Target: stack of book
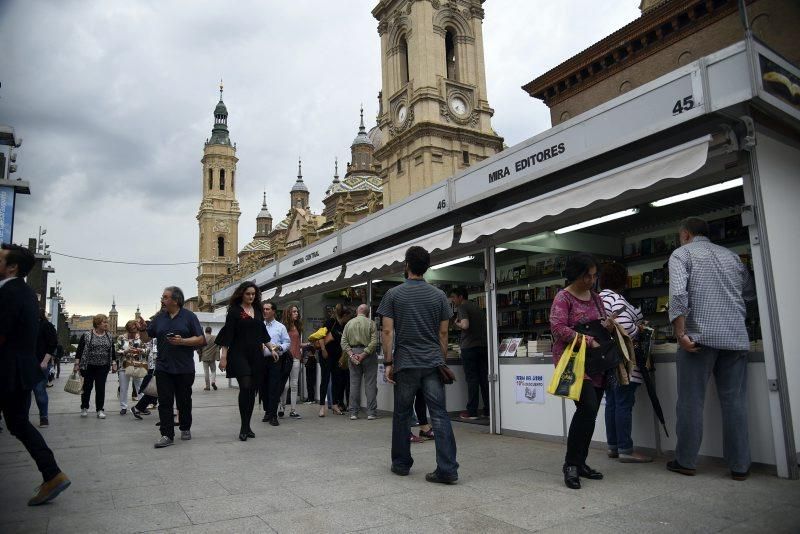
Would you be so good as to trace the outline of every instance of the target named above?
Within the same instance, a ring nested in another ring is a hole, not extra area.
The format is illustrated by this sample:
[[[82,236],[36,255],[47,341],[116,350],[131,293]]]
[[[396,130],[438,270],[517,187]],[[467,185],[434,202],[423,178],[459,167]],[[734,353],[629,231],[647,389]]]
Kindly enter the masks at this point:
[[[532,353],[541,354],[548,353],[552,352],[552,340],[548,338],[540,338],[528,341],[527,346],[527,350],[528,354],[534,354]]]

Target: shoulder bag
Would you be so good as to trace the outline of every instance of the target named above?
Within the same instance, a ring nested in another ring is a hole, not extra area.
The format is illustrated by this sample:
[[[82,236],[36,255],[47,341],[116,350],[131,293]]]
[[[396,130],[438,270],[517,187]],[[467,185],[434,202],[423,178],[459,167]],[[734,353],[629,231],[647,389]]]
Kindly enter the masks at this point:
[[[602,320],[598,319],[584,323],[580,323],[575,326],[576,332],[584,335],[591,336],[601,346],[593,348],[587,347],[586,352],[586,364],[585,371],[587,375],[597,374],[601,374],[610,369],[617,367],[622,360],[622,357],[617,340],[602,324]],[[601,317],[605,320],[606,316],[604,309],[596,301],[600,298],[592,292],[592,299]]]

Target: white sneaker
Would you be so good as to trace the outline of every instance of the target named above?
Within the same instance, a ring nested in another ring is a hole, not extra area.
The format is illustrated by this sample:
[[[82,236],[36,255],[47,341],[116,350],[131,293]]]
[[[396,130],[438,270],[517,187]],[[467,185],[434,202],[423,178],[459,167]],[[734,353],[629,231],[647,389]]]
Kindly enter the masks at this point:
[[[106,416],[103,410],[97,412],[97,418],[101,419],[105,419],[106,417]]]
[[[358,418],[359,417],[355,414],[351,414],[353,415],[350,415],[350,420],[357,420]]]
[[[88,410],[86,409],[81,409],[80,417],[87,417],[88,415]]]
[[[375,415],[368,415],[367,418],[367,420],[376,420],[377,418],[377,416]]]

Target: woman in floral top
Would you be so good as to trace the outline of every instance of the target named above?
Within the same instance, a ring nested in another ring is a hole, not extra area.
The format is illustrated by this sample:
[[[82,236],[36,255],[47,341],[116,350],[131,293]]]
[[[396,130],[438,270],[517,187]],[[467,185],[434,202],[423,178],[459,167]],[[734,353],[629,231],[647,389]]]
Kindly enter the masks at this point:
[[[116,344],[116,352],[118,364],[119,389],[120,415],[126,415],[128,407],[127,396],[130,383],[133,379],[135,391],[141,391],[142,378],[135,378],[126,371],[129,367],[139,367],[146,369],[148,360],[149,344],[142,341],[136,321],[130,320],[125,325],[126,333],[118,337]]]
[[[599,297],[592,289],[598,276],[598,268],[596,260],[590,254],[577,254],[566,261],[565,274],[568,285],[556,295],[551,308],[550,321],[553,338],[553,358],[556,366],[564,351],[577,334],[574,328],[579,324],[603,318],[601,312],[603,304]],[[572,489],[581,489],[580,477],[596,480],[602,479],[603,475],[587,466],[586,461],[600,403],[604,390],[605,380],[603,375],[586,375],[581,393],[580,400],[575,402],[577,409],[571,421],[568,435],[566,456],[563,468],[565,485]],[[589,336],[585,336],[589,348],[599,347],[599,343]],[[610,330],[614,327],[612,322],[605,320],[603,325]]]

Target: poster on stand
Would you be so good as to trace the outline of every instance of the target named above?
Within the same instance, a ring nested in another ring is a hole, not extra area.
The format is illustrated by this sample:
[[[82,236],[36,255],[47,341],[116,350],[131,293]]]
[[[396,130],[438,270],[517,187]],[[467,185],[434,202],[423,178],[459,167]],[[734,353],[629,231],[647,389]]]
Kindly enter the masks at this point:
[[[515,375],[515,395],[517,404],[527,403],[528,404],[545,404],[544,376],[540,375]]]
[[[379,363],[378,365],[377,374],[377,384],[380,385],[389,385],[389,383],[386,378],[385,375],[385,368],[383,363]]]

